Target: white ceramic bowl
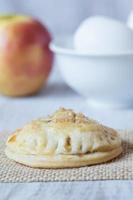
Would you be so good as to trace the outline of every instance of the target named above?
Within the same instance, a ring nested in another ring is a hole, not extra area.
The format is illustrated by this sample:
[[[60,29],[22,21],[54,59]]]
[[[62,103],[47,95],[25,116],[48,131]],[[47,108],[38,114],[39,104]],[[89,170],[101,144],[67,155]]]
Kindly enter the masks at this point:
[[[52,42],[50,46],[51,50],[55,53],[55,57],[63,77],[67,84],[79,93],[87,98],[88,103],[96,105],[102,105],[106,106],[107,105],[115,107],[124,106],[129,106],[133,105],[133,52],[120,52],[113,54],[105,54],[107,53],[97,54],[85,53],[77,51],[72,47],[72,37],[61,37],[56,39]]]

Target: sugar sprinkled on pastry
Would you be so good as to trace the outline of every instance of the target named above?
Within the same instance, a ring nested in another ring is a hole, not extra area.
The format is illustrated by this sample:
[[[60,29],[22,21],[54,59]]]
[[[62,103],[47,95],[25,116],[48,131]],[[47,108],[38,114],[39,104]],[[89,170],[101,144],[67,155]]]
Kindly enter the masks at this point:
[[[121,140],[116,131],[100,124],[95,121],[90,119],[86,117],[81,113],[75,113],[74,110],[61,108],[52,115],[46,118],[43,118],[33,121],[22,128],[15,131],[8,139],[6,144],[7,146],[5,152],[7,156],[11,159],[23,164],[31,167],[48,168],[56,168],[77,167],[89,165],[96,164],[108,161],[118,156],[122,151]]]

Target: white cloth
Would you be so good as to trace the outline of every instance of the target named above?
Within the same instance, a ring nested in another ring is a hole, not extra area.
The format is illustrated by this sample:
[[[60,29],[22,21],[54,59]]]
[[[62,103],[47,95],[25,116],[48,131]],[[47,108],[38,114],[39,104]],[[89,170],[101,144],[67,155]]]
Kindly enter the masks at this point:
[[[58,70],[55,68],[52,73],[49,82],[45,88],[43,88],[41,92],[36,96],[27,97],[19,98],[11,98],[0,96],[0,131],[5,130],[12,131],[17,128],[23,126],[27,122],[33,119],[40,117],[45,116],[51,113],[60,107],[72,108],[77,111],[82,112],[91,117],[97,120],[102,123],[117,129],[127,129],[133,128],[133,109],[113,110],[103,110],[103,108],[99,109],[90,107],[86,102],[86,100],[75,92],[68,86],[64,83]]]
[[[88,182],[69,182],[63,183],[65,182],[59,183],[60,182],[48,183],[35,183],[7,184],[0,184],[0,200],[39,200],[43,199],[48,200],[80,200],[116,200],[132,200],[133,198],[132,199],[133,182],[131,181],[90,181]]]

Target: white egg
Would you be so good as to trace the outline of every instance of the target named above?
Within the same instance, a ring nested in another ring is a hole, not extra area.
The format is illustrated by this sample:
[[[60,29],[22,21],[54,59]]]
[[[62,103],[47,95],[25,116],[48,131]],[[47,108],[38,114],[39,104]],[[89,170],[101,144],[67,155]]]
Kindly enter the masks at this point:
[[[74,47],[78,50],[87,52],[100,53],[115,53],[129,51],[133,51],[133,34],[132,30],[125,25],[125,24],[120,22],[116,20],[101,16],[94,16],[96,17],[91,17],[82,22],[78,29],[77,30],[74,36]]]

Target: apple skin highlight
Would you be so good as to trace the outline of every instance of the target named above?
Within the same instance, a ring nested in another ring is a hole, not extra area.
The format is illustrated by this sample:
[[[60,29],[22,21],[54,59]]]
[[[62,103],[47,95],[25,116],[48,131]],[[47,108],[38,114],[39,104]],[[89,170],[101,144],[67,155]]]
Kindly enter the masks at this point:
[[[12,16],[8,18],[0,17],[0,93],[5,95],[12,96],[23,96],[33,94],[37,92],[46,82],[52,67],[53,59],[53,55],[49,48],[49,44],[51,40],[50,34],[46,28],[38,21],[30,17],[22,16]]]

